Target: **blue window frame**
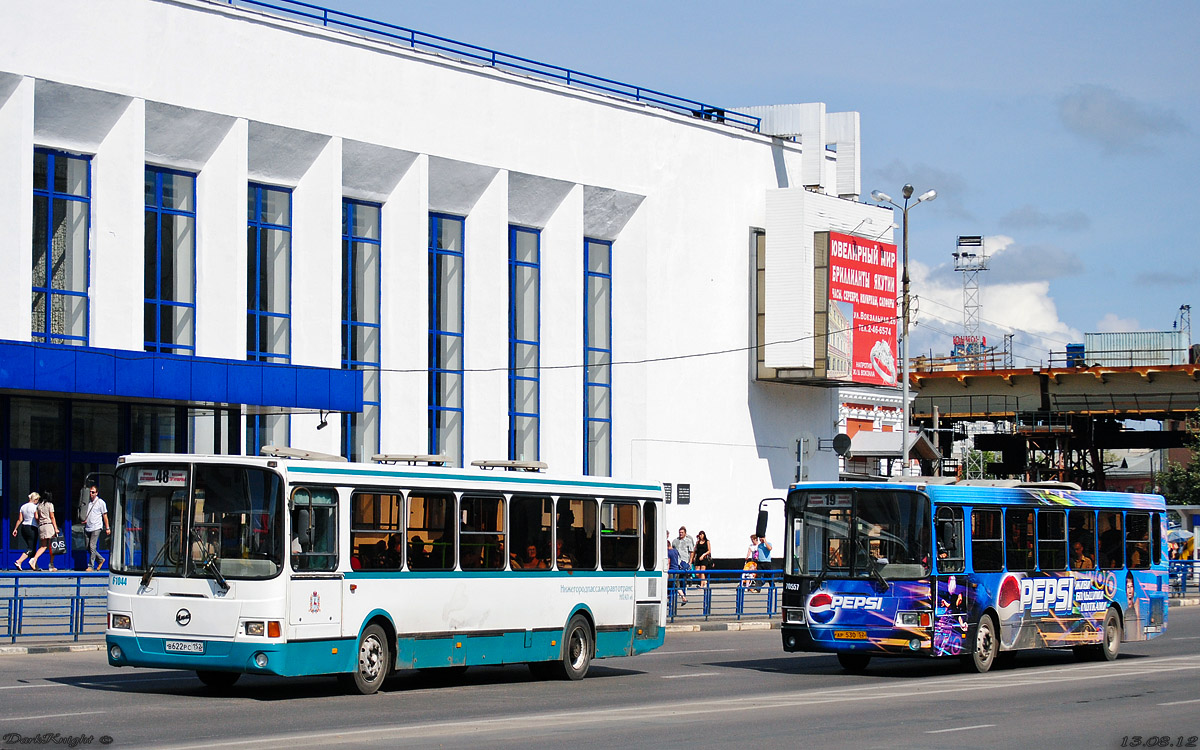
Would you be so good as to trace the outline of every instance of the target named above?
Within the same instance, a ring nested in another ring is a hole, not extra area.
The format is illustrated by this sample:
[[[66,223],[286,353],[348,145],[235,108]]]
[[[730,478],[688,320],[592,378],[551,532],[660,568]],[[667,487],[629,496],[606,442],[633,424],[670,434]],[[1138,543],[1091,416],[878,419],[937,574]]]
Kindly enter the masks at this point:
[[[247,313],[247,358],[253,361],[290,363],[291,190],[250,183],[248,192]]]
[[[342,368],[363,370],[363,410],[361,414],[345,414],[342,421],[342,443],[344,455],[351,461],[365,460],[379,452],[380,409],[380,361],[381,207],[376,204],[343,199],[342,261]]]
[[[289,189],[250,183],[248,187],[247,287],[247,360],[290,364],[290,304],[292,193]],[[263,414],[247,416],[246,449],[254,455],[262,445],[288,445],[290,441],[290,421],[287,414]]]
[[[147,165],[145,172],[144,282],[145,288],[144,321],[145,350],[151,352],[195,354],[195,272],[196,200],[195,174]]]
[[[91,157],[36,147],[34,155],[33,189],[32,284],[32,341],[87,346],[89,341],[90,226],[91,176]]]
[[[464,364],[464,250],[465,218],[431,212],[429,227],[429,407],[428,424],[430,453],[444,455],[451,466],[462,466],[464,413],[463,404]]]
[[[511,226],[509,231],[510,259],[509,300],[509,460],[539,461],[540,443],[540,230]]]
[[[612,243],[586,238],[584,243],[585,297],[584,322],[584,473],[588,475],[611,476],[612,382],[611,375],[612,353]]]

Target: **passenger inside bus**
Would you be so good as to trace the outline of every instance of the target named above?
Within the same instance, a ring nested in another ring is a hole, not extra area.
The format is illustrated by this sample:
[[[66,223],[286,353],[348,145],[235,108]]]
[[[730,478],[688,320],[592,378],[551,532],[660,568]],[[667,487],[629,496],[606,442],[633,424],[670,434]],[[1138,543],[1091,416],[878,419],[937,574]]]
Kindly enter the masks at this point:
[[[560,536],[556,542],[556,555],[557,567],[560,569],[570,569],[574,568],[576,563],[573,555],[564,549],[564,541]]]
[[[548,567],[545,560],[538,556],[537,545],[531,542],[525,549],[523,554],[513,553],[511,557],[511,564],[514,569],[523,569],[527,570],[536,569],[544,569]]]
[[[1082,541],[1077,539],[1072,546],[1072,554],[1070,563],[1070,567],[1075,570],[1090,570],[1094,568],[1093,560],[1086,554]]]
[[[408,565],[410,569],[422,569],[428,567],[428,554],[425,541],[418,534],[414,534],[411,538],[409,546],[409,558]]]

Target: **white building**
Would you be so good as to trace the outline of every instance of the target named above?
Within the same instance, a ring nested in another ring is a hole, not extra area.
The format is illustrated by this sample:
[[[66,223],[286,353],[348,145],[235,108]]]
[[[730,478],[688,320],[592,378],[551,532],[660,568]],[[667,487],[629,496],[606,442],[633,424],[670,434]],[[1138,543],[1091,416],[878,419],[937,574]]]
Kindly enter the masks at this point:
[[[728,111],[615,84],[588,88],[586,76],[548,67],[525,72],[396,39],[291,19],[277,12],[201,0],[47,0],[8,4],[0,30],[0,395],[4,516],[10,519],[30,489],[52,489],[64,519],[85,475],[133,449],[250,453],[269,442],[368,459],[374,453],[444,453],[454,465],[496,458],[540,459],[554,471],[656,480],[673,485],[669,527],[707,528],[719,556],[741,556],[759,498],[777,496],[795,479],[801,434],[832,438],[839,418],[836,390],[803,384],[814,365],[812,233],[832,230],[891,240],[892,212],[859,202],[858,117],[813,104]],[[809,479],[838,477],[837,455],[816,450],[807,465]]]

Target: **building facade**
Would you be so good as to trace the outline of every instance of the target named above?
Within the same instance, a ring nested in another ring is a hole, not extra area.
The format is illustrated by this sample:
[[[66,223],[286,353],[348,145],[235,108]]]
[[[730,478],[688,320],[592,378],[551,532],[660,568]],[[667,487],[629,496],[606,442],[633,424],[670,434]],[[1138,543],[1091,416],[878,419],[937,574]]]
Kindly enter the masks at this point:
[[[53,489],[60,517],[71,516],[84,476],[129,451],[257,452],[265,445],[285,445],[367,460],[376,453],[439,454],[455,466],[481,459],[541,460],[556,472],[661,480],[673,491],[669,523],[738,531],[714,537],[719,556],[739,555],[760,498],[778,495],[796,477],[800,435],[833,436],[839,419],[836,391],[802,382],[813,358],[812,233],[831,230],[891,239],[891,212],[859,202],[858,117],[812,104],[764,108],[736,121],[722,109],[684,109],[517,72],[377,35],[317,25],[272,11],[201,0],[52,0],[8,6],[0,33],[0,249],[7,272],[0,280],[0,453],[7,524],[30,490]],[[819,451],[807,466],[809,479],[837,477],[837,456]]]

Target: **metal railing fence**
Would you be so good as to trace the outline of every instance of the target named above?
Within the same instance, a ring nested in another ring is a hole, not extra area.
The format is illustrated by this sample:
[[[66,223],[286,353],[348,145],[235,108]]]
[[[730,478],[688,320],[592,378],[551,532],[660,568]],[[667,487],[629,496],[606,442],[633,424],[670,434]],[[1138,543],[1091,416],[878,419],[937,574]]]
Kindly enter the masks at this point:
[[[414,49],[438,53],[462,61],[472,62],[506,71],[530,76],[657,107],[707,120],[724,123],[759,133],[761,118],[722,107],[534,60],[364,17],[296,0],[220,0],[225,4],[266,10],[282,17],[311,22],[327,28],[347,31],[386,42],[399,43]]]
[[[1169,562],[1170,578],[1170,595],[1175,596],[1188,596],[1200,593],[1200,560],[1173,560]]]
[[[108,572],[92,573],[68,572],[13,572],[0,574],[0,613],[5,624],[0,638],[14,644],[20,639],[69,639],[77,641],[83,635],[103,635],[106,627],[106,594],[108,582]]]
[[[778,570],[743,571],[745,570],[674,570],[668,571],[668,593],[667,618],[670,623],[680,619],[759,619],[775,617],[779,612],[782,587],[782,572]]]

